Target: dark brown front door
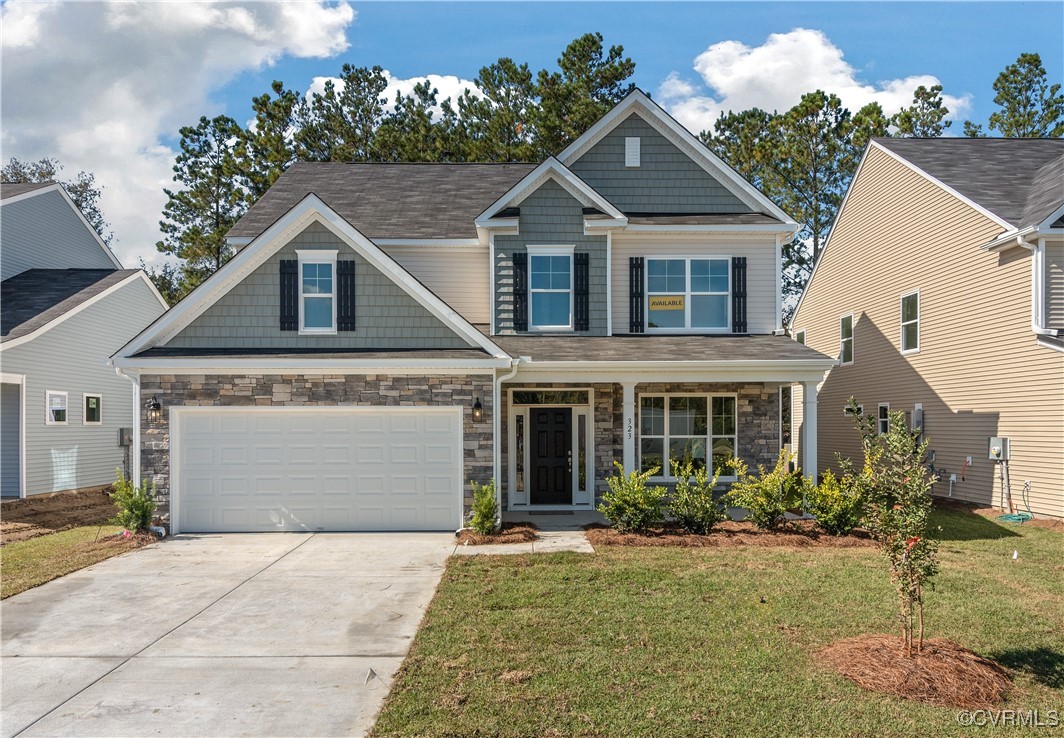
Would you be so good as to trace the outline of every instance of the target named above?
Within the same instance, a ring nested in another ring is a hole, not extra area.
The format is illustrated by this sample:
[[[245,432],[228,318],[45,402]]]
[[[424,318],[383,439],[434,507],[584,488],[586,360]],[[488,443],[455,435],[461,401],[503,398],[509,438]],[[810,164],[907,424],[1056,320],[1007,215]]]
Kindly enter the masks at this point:
[[[572,505],[572,408],[531,408],[530,413],[530,435],[531,439],[530,460],[530,504]]]

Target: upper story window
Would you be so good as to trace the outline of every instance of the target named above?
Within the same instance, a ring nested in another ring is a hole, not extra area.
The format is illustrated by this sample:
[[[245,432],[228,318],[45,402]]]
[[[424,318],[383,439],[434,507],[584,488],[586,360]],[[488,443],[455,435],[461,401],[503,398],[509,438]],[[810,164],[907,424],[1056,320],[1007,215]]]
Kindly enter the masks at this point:
[[[46,425],[66,425],[68,422],[67,418],[68,404],[68,392],[46,391]]]
[[[573,259],[574,247],[542,247],[528,246],[529,268],[529,329],[534,330],[573,330]]]
[[[901,297],[900,315],[901,323],[901,347],[902,353],[919,352],[920,344],[920,332],[919,328],[920,316],[919,291]]]
[[[299,333],[322,333],[331,334],[336,332],[336,299],[335,284],[337,251],[302,250],[297,252],[299,264]]]
[[[843,365],[852,364],[854,360],[853,329],[853,314],[843,316],[840,320],[840,348],[839,359]]]
[[[730,258],[646,258],[646,301],[647,329],[651,331],[692,331],[703,332],[728,331],[730,326]]]

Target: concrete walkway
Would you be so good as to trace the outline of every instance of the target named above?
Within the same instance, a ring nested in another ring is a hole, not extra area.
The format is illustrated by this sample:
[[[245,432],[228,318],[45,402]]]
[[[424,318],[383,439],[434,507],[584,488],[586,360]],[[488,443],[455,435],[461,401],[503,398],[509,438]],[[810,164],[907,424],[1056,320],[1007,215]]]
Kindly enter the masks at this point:
[[[475,545],[458,545],[453,552],[457,555],[491,555],[549,553],[564,551],[569,551],[594,554],[594,550],[583,531],[549,531],[539,530],[537,541],[522,543]]]
[[[439,582],[446,559],[454,549],[453,534],[249,534],[182,536],[112,559],[0,602],[3,645],[2,736],[323,736],[362,735],[369,730]]]

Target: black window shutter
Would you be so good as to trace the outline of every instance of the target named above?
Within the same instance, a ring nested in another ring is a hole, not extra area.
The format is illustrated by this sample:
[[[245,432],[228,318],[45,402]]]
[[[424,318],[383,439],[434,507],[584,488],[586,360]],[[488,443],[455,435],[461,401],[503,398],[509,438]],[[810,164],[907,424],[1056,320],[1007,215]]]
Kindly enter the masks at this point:
[[[528,331],[528,303],[527,252],[516,252],[512,255],[513,267],[513,327],[515,331]]]
[[[589,331],[589,253],[574,253],[574,330],[579,331]]]
[[[279,298],[280,311],[279,326],[281,331],[298,331],[298,260],[280,260]]]
[[[644,333],[644,257],[630,257],[630,333]]]
[[[355,313],[355,260],[339,260],[337,264],[337,331],[352,331],[356,330]]]
[[[732,257],[732,312],[733,322],[732,329],[733,333],[747,333],[747,257]]]

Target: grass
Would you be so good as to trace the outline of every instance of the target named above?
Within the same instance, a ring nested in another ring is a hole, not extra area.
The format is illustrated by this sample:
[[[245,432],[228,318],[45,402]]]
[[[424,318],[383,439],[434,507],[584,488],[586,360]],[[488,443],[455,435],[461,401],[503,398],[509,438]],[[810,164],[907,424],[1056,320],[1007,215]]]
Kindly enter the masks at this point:
[[[101,527],[94,525],[77,527],[27,540],[9,543],[0,548],[0,599],[8,597],[103,560],[143,545],[142,541],[137,539],[116,539],[113,535],[116,526],[105,525]]]
[[[855,736],[992,735],[996,729],[961,727],[955,712],[867,692],[816,665],[815,652],[838,639],[868,633],[895,632],[895,599],[881,555],[876,549],[748,549],[602,548],[595,556],[575,554],[453,558],[375,728],[374,736],[664,736]],[[928,595],[928,636],[950,638],[1014,669],[1016,687],[1005,708],[1050,710],[1064,708],[1064,534],[1032,527],[1002,526],[966,512],[936,511],[935,523],[943,527],[937,590]]]

